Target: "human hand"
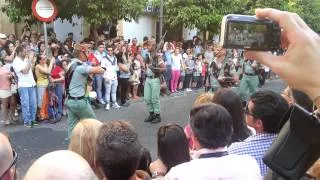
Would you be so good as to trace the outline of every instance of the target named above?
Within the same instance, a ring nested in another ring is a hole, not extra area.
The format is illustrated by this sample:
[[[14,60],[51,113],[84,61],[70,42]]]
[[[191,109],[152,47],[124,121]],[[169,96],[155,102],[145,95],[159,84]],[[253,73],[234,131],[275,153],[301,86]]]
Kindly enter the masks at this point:
[[[281,35],[282,45],[288,51],[282,56],[275,56],[266,52],[259,52],[249,51],[245,52],[247,57],[250,59],[254,59],[263,64],[269,67],[289,84],[290,87],[304,92],[313,100],[320,95],[320,70],[319,72],[320,62],[319,58],[320,56],[320,37],[311,29],[308,26],[297,14],[268,8],[266,9],[256,9],[256,16],[263,19],[268,18],[278,23],[283,30]]]

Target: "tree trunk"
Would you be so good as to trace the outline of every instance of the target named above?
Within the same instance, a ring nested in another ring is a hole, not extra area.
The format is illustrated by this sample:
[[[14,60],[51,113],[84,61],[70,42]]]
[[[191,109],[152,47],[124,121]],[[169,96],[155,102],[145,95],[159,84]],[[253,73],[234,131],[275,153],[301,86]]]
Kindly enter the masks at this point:
[[[90,39],[94,40],[96,44],[98,43],[99,39],[98,31],[97,30],[96,26],[91,24],[90,27],[90,36],[89,34],[90,38]]]

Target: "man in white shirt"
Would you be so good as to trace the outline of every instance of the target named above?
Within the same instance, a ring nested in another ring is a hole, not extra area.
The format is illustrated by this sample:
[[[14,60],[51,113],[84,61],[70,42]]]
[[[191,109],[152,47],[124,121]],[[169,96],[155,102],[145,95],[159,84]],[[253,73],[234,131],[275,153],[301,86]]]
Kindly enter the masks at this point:
[[[118,83],[117,76],[117,71],[119,70],[118,66],[117,59],[113,53],[113,51],[112,47],[108,47],[107,50],[107,56],[101,60],[101,67],[106,69],[104,70],[106,70],[104,74],[105,86],[106,91],[105,89],[106,108],[104,109],[109,110],[110,108],[110,96],[111,94],[112,103],[113,103],[111,107],[117,109],[121,107],[117,104],[116,95]]]
[[[198,179],[196,180],[213,179],[221,179],[258,180],[262,179],[258,165],[254,158],[247,155],[228,155],[226,146],[229,144],[233,131],[232,126],[232,118],[226,109],[219,105],[209,103],[211,104],[206,104],[193,108],[190,113],[190,123],[192,130],[192,135],[191,137],[194,143],[194,149],[196,150],[194,154],[194,159],[189,162],[184,163],[174,167],[169,171],[165,178],[171,180],[191,180]]]
[[[28,58],[26,48],[22,46],[18,46],[16,49],[17,54],[13,62],[13,68],[16,74],[17,74],[18,82],[18,90],[20,97],[21,104],[22,110],[22,116],[24,123],[25,126],[31,128],[32,126],[37,124],[35,120],[36,120],[36,109],[37,111],[36,102],[36,85],[32,71],[32,68],[34,64],[34,53],[31,51]]]
[[[95,90],[97,94],[97,98],[100,104],[106,104],[103,99],[103,93],[105,92],[102,92],[103,77],[102,74],[95,74],[94,76],[96,84],[95,85]],[[98,61],[100,63],[101,63],[102,59],[106,56],[105,50],[105,46],[102,41],[99,41],[97,45],[97,49],[94,53],[94,55]],[[100,66],[100,64],[99,64],[96,66]]]

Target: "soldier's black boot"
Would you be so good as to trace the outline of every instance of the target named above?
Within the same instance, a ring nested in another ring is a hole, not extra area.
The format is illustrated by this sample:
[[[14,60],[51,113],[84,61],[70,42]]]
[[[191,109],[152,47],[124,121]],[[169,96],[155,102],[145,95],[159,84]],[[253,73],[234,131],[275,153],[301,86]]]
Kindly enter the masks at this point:
[[[161,118],[160,114],[155,114],[155,118],[150,122],[153,124],[155,124],[161,122]]]
[[[156,117],[155,116],[154,112],[150,112],[150,113],[149,117],[144,120],[144,122],[149,122],[154,121],[152,120]]]

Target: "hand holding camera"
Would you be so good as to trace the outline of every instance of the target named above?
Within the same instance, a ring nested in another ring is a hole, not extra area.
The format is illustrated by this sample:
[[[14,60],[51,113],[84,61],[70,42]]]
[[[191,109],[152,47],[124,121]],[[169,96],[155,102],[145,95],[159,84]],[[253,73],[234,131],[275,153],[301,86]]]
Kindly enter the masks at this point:
[[[263,19],[267,18],[275,22],[279,23],[279,25],[283,30],[281,34],[281,44],[283,48],[287,49],[286,53],[282,56],[277,56],[264,52],[257,52],[251,51],[245,52],[246,57],[257,60],[259,62],[271,68],[275,73],[279,75],[288,83],[290,87],[304,92],[314,101],[316,101],[316,97],[320,97],[320,80],[319,82],[320,73],[319,69],[320,65],[319,57],[320,57],[320,36],[310,28],[297,14],[268,8],[266,9],[257,9],[256,12],[257,17]],[[315,103],[320,107],[320,103],[319,101]]]

